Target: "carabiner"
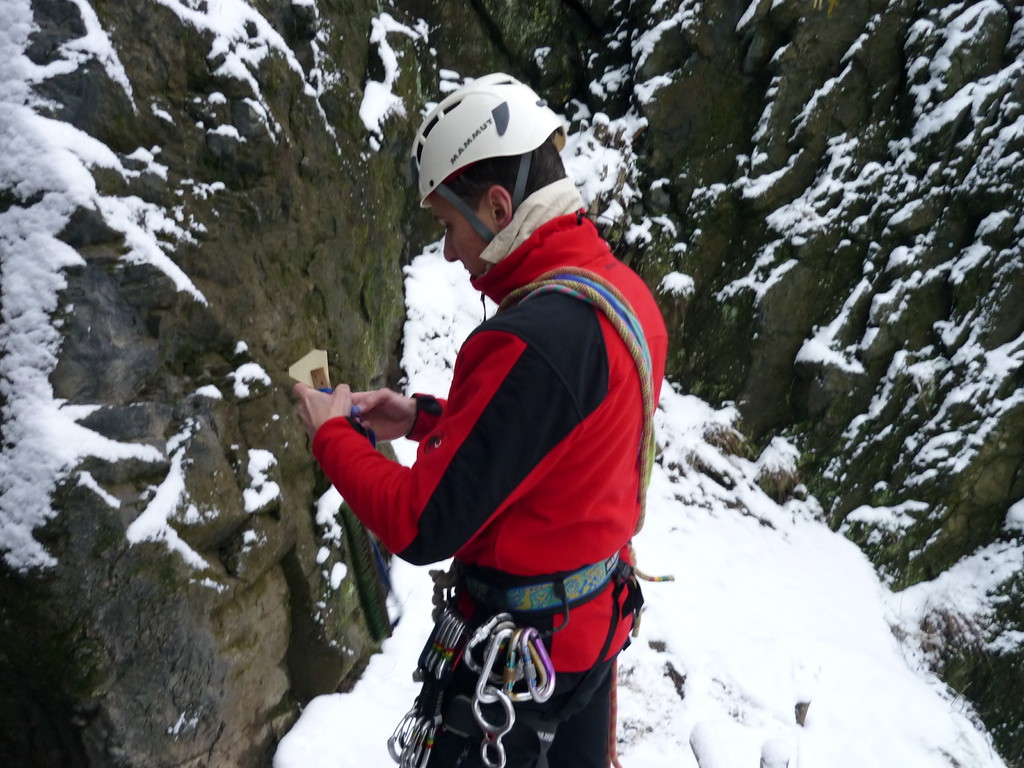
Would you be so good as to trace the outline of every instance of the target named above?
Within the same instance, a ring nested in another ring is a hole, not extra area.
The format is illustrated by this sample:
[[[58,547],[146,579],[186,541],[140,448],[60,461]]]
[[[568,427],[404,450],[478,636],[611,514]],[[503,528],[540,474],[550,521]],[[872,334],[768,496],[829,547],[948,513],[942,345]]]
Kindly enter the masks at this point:
[[[390,756],[397,763],[402,765],[405,759],[405,754],[411,745],[420,719],[416,705],[400,720],[392,735],[388,740],[387,745]]]
[[[409,749],[403,752],[403,758],[400,768],[425,768],[429,759],[430,753],[433,747],[435,726],[433,722],[426,718],[422,718],[417,722],[414,732],[414,740]]]
[[[437,680],[441,680],[456,660],[466,628],[466,623],[461,617],[449,610],[441,618],[438,623],[440,630],[433,646],[433,652],[429,665],[429,670]]]
[[[486,651],[484,663],[480,667],[475,693],[475,699],[479,700],[486,704],[495,703],[498,699],[488,691],[499,691],[494,685],[488,685],[496,659],[502,648],[515,631],[511,628],[503,628],[496,631],[492,634]],[[501,684],[501,676],[497,676],[497,685]]]
[[[516,682],[523,677],[522,661],[518,654],[519,642],[524,630],[520,628],[516,628],[507,644],[505,662],[503,666],[502,684],[504,692],[511,697]]]
[[[477,673],[481,671],[481,667],[475,660],[472,655],[472,650],[478,645],[488,638],[499,624],[511,621],[511,614],[507,613],[500,613],[493,616],[476,630],[467,644],[464,651],[464,659],[466,664],[470,670]]]
[[[528,687],[533,699],[540,703],[547,701],[554,692],[555,684],[555,671],[540,634],[534,628],[527,628],[524,632],[521,642],[523,646],[529,649],[528,657],[538,671],[541,681],[538,686],[535,677],[532,685],[528,680]]]
[[[500,738],[511,730],[515,720],[515,713],[510,698],[499,688],[488,684],[490,672],[495,662],[501,647],[512,635],[514,630],[510,628],[503,628],[495,632],[491,637],[484,663],[481,668],[472,703],[472,711],[475,719],[485,736],[485,742],[492,741],[500,748]],[[504,720],[497,723],[489,723],[484,715],[481,704],[501,704],[505,715]]]

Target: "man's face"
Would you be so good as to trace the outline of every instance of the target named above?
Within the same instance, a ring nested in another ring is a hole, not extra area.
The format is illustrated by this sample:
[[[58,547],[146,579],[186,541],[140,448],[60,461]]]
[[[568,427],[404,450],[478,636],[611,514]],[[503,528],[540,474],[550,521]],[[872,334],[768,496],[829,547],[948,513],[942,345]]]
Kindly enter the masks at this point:
[[[444,240],[443,253],[446,260],[450,262],[460,261],[473,278],[484,274],[490,265],[479,257],[487,243],[474,229],[466,219],[453,205],[436,194],[432,194],[426,199],[435,219],[444,227]],[[482,201],[476,213],[482,221],[491,226],[486,213],[487,206],[486,201]]]

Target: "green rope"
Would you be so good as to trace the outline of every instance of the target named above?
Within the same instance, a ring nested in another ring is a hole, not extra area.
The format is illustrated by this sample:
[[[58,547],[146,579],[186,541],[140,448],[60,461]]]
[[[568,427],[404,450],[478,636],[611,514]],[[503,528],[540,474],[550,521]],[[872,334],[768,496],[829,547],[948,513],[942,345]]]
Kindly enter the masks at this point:
[[[358,595],[368,630],[372,639],[379,643],[391,635],[391,624],[387,609],[385,593],[378,563],[369,532],[356,516],[347,503],[343,503],[340,510],[343,528],[350,557],[350,565],[354,575]]]

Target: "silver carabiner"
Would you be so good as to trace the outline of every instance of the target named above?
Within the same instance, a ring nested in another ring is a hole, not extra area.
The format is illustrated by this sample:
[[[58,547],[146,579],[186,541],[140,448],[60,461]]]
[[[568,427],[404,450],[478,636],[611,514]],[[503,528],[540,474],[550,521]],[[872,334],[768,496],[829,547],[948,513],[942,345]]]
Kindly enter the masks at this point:
[[[488,768],[504,768],[506,760],[504,748],[501,742],[502,737],[510,731],[515,721],[515,712],[510,698],[500,688],[489,684],[489,678],[498,655],[503,644],[509,641],[515,631],[513,627],[502,627],[493,632],[488,646],[484,662],[480,669],[477,684],[472,702],[472,710],[474,718],[484,734],[484,738],[481,744],[481,759]],[[501,703],[504,716],[502,721],[492,723],[487,720],[482,710],[482,704]]]
[[[505,627],[496,630],[492,633],[485,655],[483,663],[480,667],[475,694],[475,698],[485,703],[494,703],[498,700],[488,693],[488,689],[497,690],[494,686],[488,684],[492,676],[495,663],[503,645],[512,637],[515,630],[511,627]],[[496,676],[497,685],[501,685],[501,675]]]
[[[462,618],[449,609],[439,620],[440,626],[431,657],[428,662],[428,669],[436,679],[440,680],[453,662],[466,629],[466,624]]]
[[[420,718],[414,730],[414,741],[404,753],[401,768],[425,768],[433,745],[433,738],[435,726],[433,722],[426,718]]]
[[[481,672],[481,666],[477,664],[471,652],[474,648],[488,638],[499,624],[511,621],[511,614],[507,613],[500,613],[493,616],[476,630],[467,644],[464,653],[464,660],[469,669],[476,673]]]
[[[410,745],[420,718],[414,706],[401,720],[396,727],[392,735],[388,740],[387,745],[390,756],[399,765],[403,765],[404,755]]]

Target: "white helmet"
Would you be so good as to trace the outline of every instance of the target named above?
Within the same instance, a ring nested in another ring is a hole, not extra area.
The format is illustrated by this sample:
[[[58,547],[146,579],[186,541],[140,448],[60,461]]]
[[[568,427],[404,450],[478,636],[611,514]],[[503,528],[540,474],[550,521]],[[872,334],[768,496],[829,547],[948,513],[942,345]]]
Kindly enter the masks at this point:
[[[426,207],[425,199],[455,173],[474,163],[490,158],[523,155],[539,147],[557,131],[554,141],[560,151],[565,145],[565,127],[561,120],[531,88],[507,74],[494,73],[468,83],[446,97],[427,115],[414,139],[411,156],[412,173],[417,185],[421,205]],[[524,176],[517,185],[525,188],[526,180]],[[521,200],[515,200],[516,207]]]

